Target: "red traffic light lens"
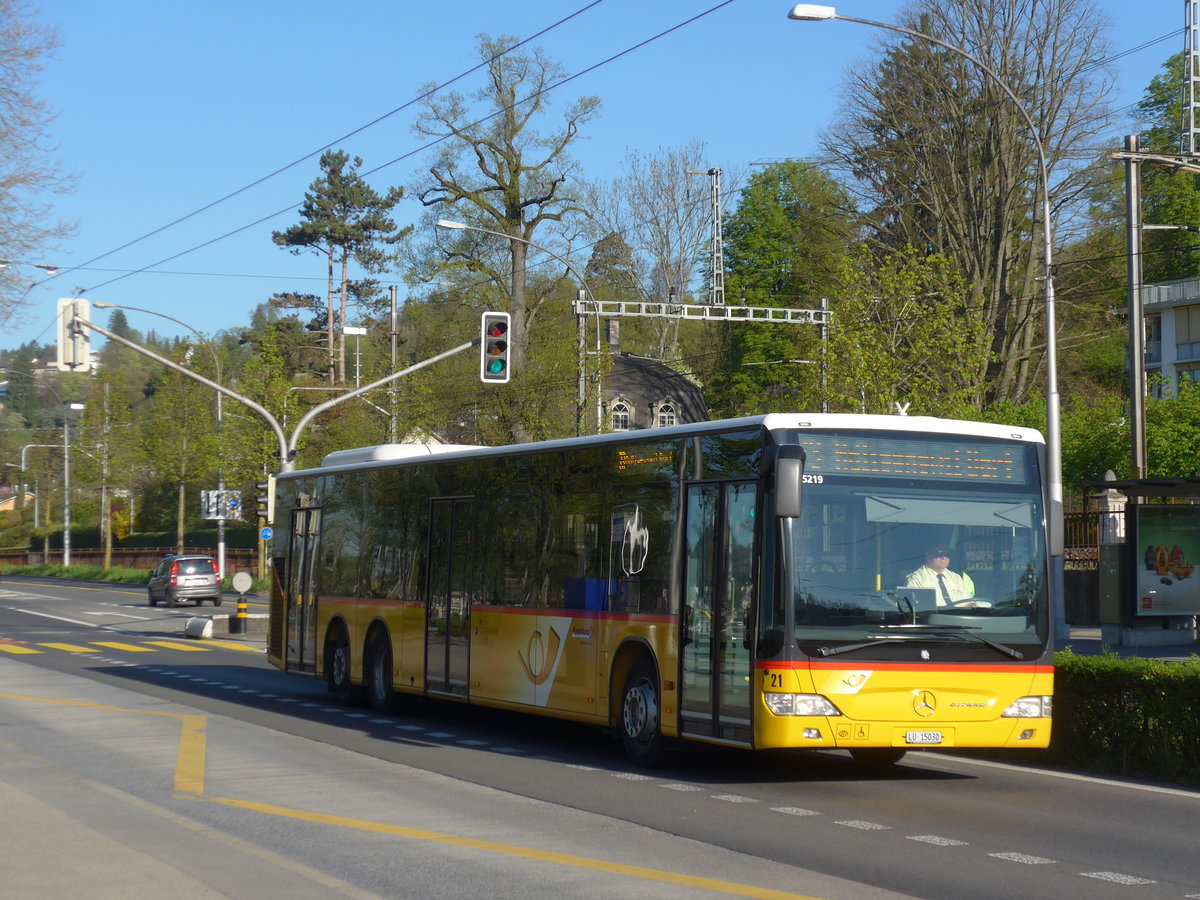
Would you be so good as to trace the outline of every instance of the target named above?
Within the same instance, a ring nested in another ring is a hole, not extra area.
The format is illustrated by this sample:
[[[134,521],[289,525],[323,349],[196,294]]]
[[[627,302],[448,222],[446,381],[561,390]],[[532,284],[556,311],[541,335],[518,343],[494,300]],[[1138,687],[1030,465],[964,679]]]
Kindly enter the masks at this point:
[[[507,324],[501,320],[495,320],[488,325],[487,330],[487,336],[495,338],[505,335],[507,331]]]

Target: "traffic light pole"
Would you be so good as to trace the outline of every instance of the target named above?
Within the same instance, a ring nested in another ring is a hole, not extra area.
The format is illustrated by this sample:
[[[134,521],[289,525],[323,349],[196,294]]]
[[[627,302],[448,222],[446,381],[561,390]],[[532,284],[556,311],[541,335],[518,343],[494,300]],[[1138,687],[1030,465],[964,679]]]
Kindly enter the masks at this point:
[[[481,341],[478,337],[454,348],[415,364],[409,367],[317,405],[308,411],[297,424],[287,445],[288,454],[294,455],[301,430],[315,416],[339,404],[388,384],[400,378],[479,345]]]
[[[248,407],[265,420],[274,433],[279,444],[280,473],[295,471],[294,458],[299,437],[305,425],[317,415],[339,404],[388,384],[400,378],[479,345],[481,341],[478,337],[449,350],[313,407],[298,422],[289,438],[285,436],[283,429],[270,411],[254,401],[227,388],[106,329],[80,317],[73,319],[73,326],[86,328],[131,349]]]
[[[272,429],[279,443],[280,451],[281,471],[293,471],[294,464],[288,453],[288,446],[282,429],[271,412],[254,401],[149,350],[131,341],[88,321],[76,319],[79,324],[143,355],[230,398],[248,407],[260,415]]]

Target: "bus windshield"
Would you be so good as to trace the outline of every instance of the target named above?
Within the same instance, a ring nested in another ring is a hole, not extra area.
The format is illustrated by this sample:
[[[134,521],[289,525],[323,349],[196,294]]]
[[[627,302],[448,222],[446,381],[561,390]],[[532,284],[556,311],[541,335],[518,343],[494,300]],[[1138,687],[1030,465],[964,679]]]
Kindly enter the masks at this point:
[[[884,656],[913,654],[912,644],[945,643],[968,659],[1006,651],[1013,658],[1036,658],[1046,646],[1050,625],[1046,548],[1042,538],[1043,512],[1034,445],[991,441],[977,441],[978,455],[989,458],[1003,445],[1007,478],[991,480],[959,477],[959,469],[948,468],[928,474],[909,467],[843,472],[830,463],[827,441],[826,456],[805,469],[802,515],[783,529],[792,582],[790,626],[799,649],[816,657],[851,651],[869,657],[876,647]],[[908,436],[910,447],[920,444],[920,436]]]

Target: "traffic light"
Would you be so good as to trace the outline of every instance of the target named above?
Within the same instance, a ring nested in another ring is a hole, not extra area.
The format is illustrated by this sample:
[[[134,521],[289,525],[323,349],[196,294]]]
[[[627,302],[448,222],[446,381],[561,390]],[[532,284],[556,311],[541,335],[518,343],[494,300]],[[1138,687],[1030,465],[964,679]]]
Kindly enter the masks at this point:
[[[484,312],[481,317],[481,331],[480,346],[481,350],[480,379],[486,383],[508,383],[510,376],[510,314],[503,312]]]
[[[269,524],[273,521],[274,508],[275,476],[269,476],[266,481],[257,482],[255,486],[257,495],[256,508],[257,516]]]
[[[58,304],[57,355],[56,364],[59,371],[90,371],[91,366],[90,351],[90,330],[79,323],[89,321],[90,303],[84,298],[60,298]]]

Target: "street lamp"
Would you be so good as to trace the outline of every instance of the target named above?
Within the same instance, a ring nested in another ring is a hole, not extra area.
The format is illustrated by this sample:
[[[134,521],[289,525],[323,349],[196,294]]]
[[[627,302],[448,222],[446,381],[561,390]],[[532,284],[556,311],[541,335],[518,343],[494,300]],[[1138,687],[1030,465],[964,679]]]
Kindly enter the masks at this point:
[[[157,316],[171,321],[192,332],[200,343],[207,348],[213,359],[216,383],[220,385],[222,381],[221,367],[217,353],[212,344],[195,328],[179,319],[163,313],[146,309],[106,302],[97,301],[92,303],[93,308],[104,309],[123,309]],[[223,498],[225,490],[223,467],[223,418],[222,395],[218,390],[216,404],[216,425],[218,445],[218,491]],[[218,541],[218,569],[224,579],[226,555],[225,520],[223,516],[217,519]]]
[[[69,419],[64,414],[63,427],[64,472],[63,559],[63,568],[71,566],[71,506],[70,483],[70,456]],[[83,403],[71,403],[65,405],[67,409],[80,411],[86,408]]]
[[[69,416],[64,411],[63,425],[63,567],[69,566],[71,555],[71,539],[70,535],[71,519],[70,470],[70,449]],[[28,373],[9,369],[0,369],[7,375],[21,375],[34,381],[38,388],[44,388],[52,393],[65,410],[82,410],[86,407],[81,403],[66,403],[55,388],[38,380]],[[25,470],[26,460],[25,453],[31,447],[55,446],[42,444],[27,444],[22,451],[22,470]],[[37,519],[38,501],[35,493],[35,528]],[[48,549],[48,538],[46,548]]]
[[[838,14],[833,6],[798,4],[790,10],[787,18],[802,21],[823,21],[837,19],[889,30],[936,45],[969,61],[981,69],[1009,98],[1025,121],[1037,153],[1043,222],[1044,286],[1044,306],[1046,341],[1046,439],[1048,463],[1048,484],[1050,548],[1055,592],[1060,601],[1055,613],[1055,625],[1058,638],[1067,636],[1061,601],[1063,594],[1063,500],[1060,407],[1057,374],[1055,295],[1053,277],[1053,233],[1047,157],[1041,134],[1029,111],[1000,75],[968,50],[930,35],[904,26]]]
[[[560,262],[572,273],[579,283],[579,301],[585,300],[591,293],[584,278],[568,260],[546,247],[525,238],[445,219],[438,219],[435,227],[447,230],[468,230],[504,238],[522,243],[544,252]],[[577,435],[581,434],[585,394],[583,318],[581,314],[579,329],[578,380],[578,399],[576,419],[576,429]],[[518,327],[523,328],[525,323],[519,323]]]

